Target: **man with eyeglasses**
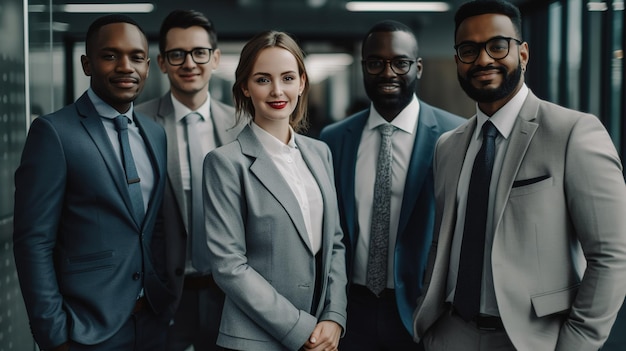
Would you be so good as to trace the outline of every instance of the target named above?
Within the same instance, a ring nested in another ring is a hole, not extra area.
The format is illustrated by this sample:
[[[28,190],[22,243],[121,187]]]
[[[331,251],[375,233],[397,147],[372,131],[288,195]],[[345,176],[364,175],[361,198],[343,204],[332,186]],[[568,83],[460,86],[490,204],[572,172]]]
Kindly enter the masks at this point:
[[[422,73],[423,65],[418,53],[417,39],[409,27],[396,21],[384,21],[374,25],[364,38],[362,46],[362,69],[366,93],[372,102],[370,107],[324,129],[320,137],[330,146],[333,156],[336,186],[346,247],[350,284],[348,294],[348,323],[345,336],[340,342],[340,351],[416,350],[420,348],[412,341],[411,332],[412,315],[421,291],[428,250],[432,240],[435,207],[433,195],[431,165],[435,143],[441,134],[461,124],[463,119],[418,100],[416,96],[417,82]]]
[[[168,182],[166,186],[162,210],[163,226],[165,237],[163,244],[167,253],[166,269],[179,300],[169,332],[167,350],[182,351],[192,344],[196,350],[217,350],[216,342],[224,296],[213,280],[208,262],[208,253],[204,223],[201,181],[203,156],[213,149],[235,139],[241,128],[234,127],[235,109],[211,97],[208,88],[212,72],[218,67],[220,56],[215,28],[203,14],[192,10],[175,10],[164,19],[160,30],[158,63],[161,71],[167,75],[170,82],[170,91],[161,97],[137,106],[137,110],[152,117],[165,128],[168,141]]]
[[[426,350],[599,350],[605,342],[624,299],[626,287],[626,191],[621,162],[607,131],[595,116],[568,109],[537,98],[524,83],[524,73],[529,61],[529,45],[522,40],[521,13],[512,3],[498,0],[479,0],[462,4],[455,16],[455,44],[458,79],[465,92],[478,103],[476,114],[463,125],[441,137],[436,147],[434,165],[437,224],[426,276],[426,285],[415,314],[414,330],[415,340],[423,342]]]

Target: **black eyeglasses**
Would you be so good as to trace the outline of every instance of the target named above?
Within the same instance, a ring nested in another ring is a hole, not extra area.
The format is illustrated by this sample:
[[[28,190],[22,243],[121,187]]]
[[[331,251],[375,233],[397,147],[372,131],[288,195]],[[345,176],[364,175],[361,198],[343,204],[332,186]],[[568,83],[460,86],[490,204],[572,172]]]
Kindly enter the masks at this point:
[[[489,56],[495,60],[500,60],[508,56],[510,48],[510,41],[513,40],[517,45],[521,45],[523,42],[515,38],[498,36],[490,39],[488,41],[480,43],[472,42],[463,42],[454,46],[458,58],[462,63],[471,64],[475,62],[480,55],[481,50],[484,49]]]
[[[398,75],[402,75],[407,74],[410,70],[413,63],[417,62],[417,60],[413,60],[402,58],[397,58],[389,60],[381,59],[370,59],[362,60],[362,63],[365,69],[368,74],[375,75],[379,74],[385,70],[387,64],[389,64],[393,72]]]
[[[215,50],[211,48],[206,48],[198,47],[188,51],[180,49],[175,49],[164,52],[166,57],[170,65],[174,66],[178,66],[183,65],[186,59],[187,55],[191,55],[192,60],[197,64],[205,64],[209,62],[211,58],[212,52]]]

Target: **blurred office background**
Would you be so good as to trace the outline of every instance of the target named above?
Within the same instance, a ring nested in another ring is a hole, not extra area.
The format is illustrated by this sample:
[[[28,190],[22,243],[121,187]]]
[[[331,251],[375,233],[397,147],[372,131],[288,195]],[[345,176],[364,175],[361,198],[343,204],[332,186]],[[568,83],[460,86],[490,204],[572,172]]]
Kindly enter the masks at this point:
[[[222,53],[221,65],[210,82],[211,94],[224,101],[231,102],[230,91],[239,52],[244,42],[260,31],[268,29],[284,30],[294,35],[307,53],[307,66],[311,80],[311,135],[316,136],[321,126],[340,119],[368,103],[362,84],[360,64],[360,41],[372,24],[383,19],[395,19],[412,27],[417,35],[425,70],[418,88],[418,96],[428,103],[464,116],[472,116],[475,107],[458,86],[453,55],[454,11],[464,0],[451,0],[439,2],[402,1],[397,5],[385,0],[381,10],[355,11],[347,9],[359,4],[345,0],[191,0],[161,1],[137,0],[137,5],[126,1],[101,0],[96,3],[82,0],[0,0],[0,351],[17,350],[36,350],[29,328],[13,262],[12,245],[13,179],[30,122],[39,115],[50,113],[75,100],[89,85],[82,72],[79,57],[84,51],[84,35],[89,24],[102,14],[117,11],[132,15],[143,27],[150,38],[151,73],[139,102],[159,96],[168,90],[167,78],[159,71],[156,63],[158,30],[162,19],[172,10],[179,8],[196,9],[206,14],[215,24]],[[623,159],[626,154],[626,139],[624,74],[624,0],[514,0],[524,15],[524,39],[530,44],[530,62],[526,76],[527,84],[538,96],[565,106],[593,113],[605,124]],[[603,350],[626,350],[626,312],[624,306],[610,338]]]

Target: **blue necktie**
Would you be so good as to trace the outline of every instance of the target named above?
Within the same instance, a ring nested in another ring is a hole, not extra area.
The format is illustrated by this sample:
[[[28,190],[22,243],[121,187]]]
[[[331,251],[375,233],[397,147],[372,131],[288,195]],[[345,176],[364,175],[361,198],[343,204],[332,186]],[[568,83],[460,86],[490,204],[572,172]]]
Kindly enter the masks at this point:
[[[121,115],[114,120],[120,143],[122,152],[123,163],[125,171],[127,184],[132,205],[133,213],[136,222],[141,226],[145,214],[142,191],[140,185],[140,181],[130,147],[128,132],[128,117]]]
[[[390,207],[392,175],[391,171],[392,159],[392,135],[396,127],[386,122],[378,127],[381,137],[381,142],[378,157],[374,190],[369,249],[366,280],[366,285],[368,289],[378,296],[385,289],[387,282],[388,251],[390,224]]]
[[[464,230],[463,234],[456,288],[454,299],[454,306],[457,312],[464,320],[469,321],[479,314],[485,242],[485,237],[490,184],[495,156],[495,141],[498,131],[491,122],[487,121],[483,126],[483,142],[474,162],[468,191]]]

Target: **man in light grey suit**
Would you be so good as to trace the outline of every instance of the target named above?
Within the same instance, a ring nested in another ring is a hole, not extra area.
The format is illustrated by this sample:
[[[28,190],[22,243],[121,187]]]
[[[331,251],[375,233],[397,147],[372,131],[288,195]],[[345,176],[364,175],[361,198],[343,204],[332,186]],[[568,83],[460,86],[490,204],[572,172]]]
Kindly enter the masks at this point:
[[[170,91],[163,96],[137,106],[137,110],[152,117],[165,128],[168,141],[168,177],[162,210],[166,252],[166,270],[180,301],[168,337],[168,350],[181,351],[193,344],[197,350],[214,350],[224,297],[222,292],[215,284],[203,255],[208,255],[204,239],[202,202],[194,203],[191,195],[201,196],[201,190],[194,187],[194,164],[201,171],[203,156],[212,149],[235,139],[242,127],[234,128],[234,108],[211,98],[208,89],[210,78],[220,61],[220,51],[217,47],[217,35],[211,22],[201,13],[190,10],[175,10],[164,19],[160,31],[158,64],[163,73],[167,74],[170,84]],[[200,142],[196,147],[190,142],[186,122],[186,116],[196,113],[203,117],[192,128],[199,132]],[[194,220],[201,220],[199,229],[194,229]],[[191,158],[194,151],[198,152],[200,159]],[[193,247],[202,249],[194,252]]]
[[[620,159],[606,130],[595,116],[567,109],[539,99],[525,86],[523,74],[529,61],[529,47],[521,38],[521,15],[514,5],[504,1],[488,0],[465,3],[456,13],[455,47],[458,79],[465,92],[477,102],[477,114],[465,124],[441,137],[436,148],[435,159],[436,232],[428,263],[425,293],[419,300],[414,319],[415,340],[423,340],[427,350],[598,350],[606,340],[625,296],[626,286],[626,192]],[[486,189],[476,195],[472,195],[483,183]],[[482,211],[478,211],[481,197],[485,199]],[[476,241],[482,244],[467,251]],[[482,216],[481,231],[477,224]],[[479,170],[485,175],[478,179]]]

